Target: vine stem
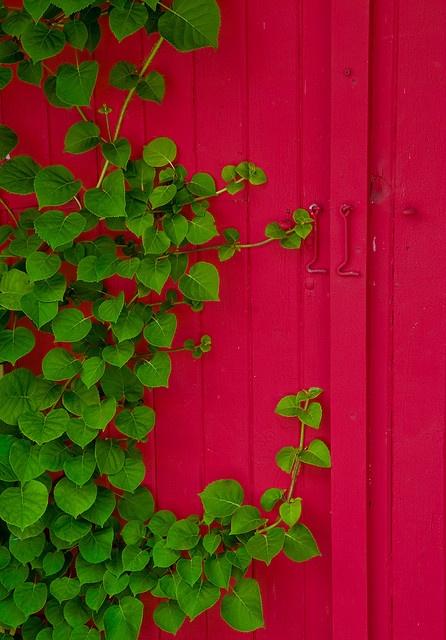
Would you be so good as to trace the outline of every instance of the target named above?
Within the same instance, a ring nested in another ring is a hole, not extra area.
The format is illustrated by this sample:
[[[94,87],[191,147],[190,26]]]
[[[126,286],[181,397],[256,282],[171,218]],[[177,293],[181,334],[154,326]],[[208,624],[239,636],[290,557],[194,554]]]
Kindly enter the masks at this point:
[[[0,197],[0,203],[5,209],[12,218],[18,227],[18,220],[15,216],[12,210],[3,199],[3,198]]]
[[[135,88],[130,89],[123,103],[113,137],[112,142],[116,141],[118,137],[126,115],[128,107],[136,91],[136,86]],[[164,39],[161,35],[160,37],[153,47],[143,64],[141,69],[138,75],[138,79],[141,80],[149,67],[160,48],[164,40]],[[110,162],[106,160],[102,169],[96,188],[100,187],[108,169]]]

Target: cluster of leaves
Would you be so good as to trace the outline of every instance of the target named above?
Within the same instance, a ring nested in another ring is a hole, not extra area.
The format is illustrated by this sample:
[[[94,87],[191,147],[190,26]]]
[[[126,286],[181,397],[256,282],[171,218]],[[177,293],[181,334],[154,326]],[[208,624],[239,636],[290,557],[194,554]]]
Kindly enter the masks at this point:
[[[294,213],[292,229],[271,223],[263,240],[253,245],[242,244],[236,229],[217,230],[211,203],[220,193],[236,193],[248,184],[255,186],[267,181],[263,171],[248,161],[223,168],[220,189],[211,175],[199,172],[189,177],[186,168],[177,162],[178,150],[172,139],[163,136],[146,143],[140,158],[119,133],[132,97],[161,103],[164,93],[164,77],[150,67],[164,40],[183,52],[217,44],[219,13],[215,0],[176,0],[169,6],[153,0],[100,2],[88,0],[27,0],[21,9],[0,8],[0,87],[6,86],[15,73],[18,80],[41,86],[48,101],[53,107],[77,110],[80,118],[65,134],[66,154],[97,153],[103,165],[95,188],[88,188],[64,165],[41,166],[32,156],[14,154],[19,136],[5,124],[0,125],[0,204],[11,220],[0,227],[0,359],[9,369],[0,379],[0,627],[13,633],[16,628],[25,640],[137,640],[144,611],[139,595],[146,592],[162,599],[153,616],[160,628],[175,633],[186,617],[192,619],[221,599],[222,617],[235,628],[246,632],[263,625],[258,583],[244,576],[253,558],[268,562],[282,549],[292,560],[303,561],[319,553],[310,532],[300,522],[300,500],[292,496],[300,463],[330,466],[328,449],[317,439],[304,449],[304,425],[318,429],[321,415],[317,388],[281,400],[277,412],[296,417],[301,425],[301,444],[278,452],[278,465],[292,477],[289,490],[269,489],[262,499],[262,509],[279,511],[276,520],[270,525],[257,508],[243,504],[243,489],[234,479],[211,483],[201,495],[205,515],[178,520],[171,512],[155,510],[152,494],[143,484],[145,469],[138,443],[144,443],[155,424],[155,413],[146,401],[146,390],[168,386],[172,351],[185,350],[198,358],[212,347],[208,335],[175,348],[179,304],[200,312],[205,303],[219,298],[219,273],[214,263],[197,259],[197,252],[213,249],[222,262],[246,247],[276,242],[289,249],[298,248],[311,229],[312,218],[301,208]],[[119,41],[142,29],[155,44],[139,68],[122,60],[112,67],[109,83],[123,93],[122,106],[112,134],[106,104],[92,120],[86,117],[101,69],[89,55],[100,45],[102,29],[109,28]],[[7,193],[33,199],[34,206],[9,208]],[[74,56],[50,72],[47,60],[63,51]],[[42,365],[38,375],[23,365],[26,355]],[[53,337],[53,346],[43,353],[40,336]],[[108,278],[124,283],[119,293],[111,293]]]

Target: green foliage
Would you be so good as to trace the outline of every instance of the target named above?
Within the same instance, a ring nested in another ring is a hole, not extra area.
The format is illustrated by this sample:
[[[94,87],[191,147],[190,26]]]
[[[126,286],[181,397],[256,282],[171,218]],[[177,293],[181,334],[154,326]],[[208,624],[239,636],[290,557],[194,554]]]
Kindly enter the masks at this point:
[[[204,515],[178,519],[169,511],[156,511],[152,494],[143,484],[146,469],[138,445],[147,441],[155,425],[155,413],[147,403],[146,390],[168,386],[176,351],[188,351],[197,359],[211,349],[210,335],[178,345],[176,307],[184,304],[196,312],[219,297],[220,276],[214,261],[188,260],[203,247],[225,262],[243,249],[273,242],[296,249],[311,231],[312,219],[305,210],[296,209],[291,230],[273,222],[266,228],[266,238],[252,245],[242,244],[237,229],[219,230],[211,210],[213,197],[266,183],[264,171],[248,161],[222,169],[223,188],[205,171],[189,176],[185,167],[177,163],[178,148],[167,136],[147,140],[141,152],[119,134],[132,98],[163,103],[165,78],[151,66],[161,45],[186,52],[217,45],[220,17],[216,0],[175,0],[168,6],[155,0],[100,2],[89,0],[25,0],[21,9],[1,7],[0,89],[13,79],[40,87],[51,108],[63,108],[80,117],[62,134],[67,164],[42,167],[31,156],[13,154],[21,137],[5,124],[0,125],[0,202],[11,222],[0,227],[0,359],[9,369],[0,379],[0,632],[16,630],[24,639],[137,640],[144,610],[139,595],[149,592],[161,600],[153,615],[158,627],[175,635],[182,624],[220,602],[221,616],[233,629],[248,632],[264,626],[259,584],[245,575],[253,559],[269,564],[281,551],[298,563],[319,554],[313,535],[300,521],[303,501],[293,493],[301,464],[330,467],[330,452],[322,440],[314,439],[305,446],[305,428],[319,429],[322,415],[318,387],[281,399],[276,411],[300,424],[300,439],[278,452],[277,464],[289,477],[286,488],[267,488],[258,507],[244,503],[244,490],[236,480],[224,479],[209,484],[200,495]],[[124,60],[113,64],[108,81],[123,101],[112,133],[108,116],[111,110],[100,98],[107,79],[93,52],[102,45],[102,31],[108,27],[120,43],[136,32],[149,41],[150,54],[136,65]],[[89,189],[69,168],[71,158],[95,149],[102,164],[95,187]],[[13,212],[5,201],[8,193],[27,197],[27,205]],[[107,278],[127,278],[126,293],[111,294]],[[40,374],[25,368],[27,357],[41,363]],[[83,108],[103,104],[92,117]]]

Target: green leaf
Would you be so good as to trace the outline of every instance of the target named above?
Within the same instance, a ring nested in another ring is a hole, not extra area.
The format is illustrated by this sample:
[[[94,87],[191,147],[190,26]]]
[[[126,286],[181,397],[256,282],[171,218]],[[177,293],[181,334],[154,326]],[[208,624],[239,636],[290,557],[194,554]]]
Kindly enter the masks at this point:
[[[161,137],[155,139],[145,146],[143,152],[143,159],[150,167],[162,167],[168,164],[172,164],[173,160],[176,158],[177,152],[176,144],[170,139],[166,137]]]
[[[104,374],[101,378],[101,385],[103,390],[106,395],[117,400],[124,398],[129,402],[138,402],[142,397],[144,392],[144,388],[134,372],[125,365],[120,368],[112,366],[107,367]]]
[[[86,207],[93,213],[99,217],[120,217],[125,216],[125,196],[124,177],[121,170],[117,169],[106,176],[103,181],[101,189],[95,188],[88,190],[85,194],[84,202]]]
[[[52,530],[58,538],[68,542],[70,545],[87,535],[91,528],[91,524],[83,520],[79,520],[69,515],[65,514],[58,517],[52,522]]]
[[[20,486],[8,488],[0,495],[0,517],[6,522],[17,526],[22,530],[35,522],[42,516],[46,509],[48,504],[48,491],[42,483],[36,480],[31,480]]]
[[[82,106],[89,106],[93,90],[96,82],[99,66],[98,62],[94,61],[85,61],[78,65],[64,64],[60,65],[57,71],[56,92],[58,98],[69,105]]]
[[[29,353],[35,347],[35,339],[34,335],[30,330],[23,327],[17,327],[13,330],[0,330],[0,360],[3,361],[9,362],[14,365],[18,359]]]
[[[34,193],[34,178],[41,168],[30,156],[21,155],[13,158],[0,166],[0,187],[11,193],[23,195],[27,194]]]
[[[280,226],[277,222],[273,222],[269,224],[268,224],[265,230],[265,235],[269,238],[277,239],[281,239],[286,237],[286,233]]]
[[[120,432],[138,441],[144,440],[153,428],[155,423],[155,412],[150,407],[144,406],[139,406],[131,411],[125,410],[119,413],[115,419],[115,424]]]
[[[32,444],[29,440],[21,439],[11,445],[10,456],[10,460],[11,466],[16,475],[22,483],[38,478],[45,470],[40,458],[40,447]]]
[[[60,381],[66,380],[73,377],[81,370],[82,366],[80,362],[70,353],[66,350],[61,348],[55,348],[46,353],[42,361],[42,370],[45,378],[49,380]]]
[[[258,509],[252,506],[246,505],[244,506],[239,506],[233,514],[231,521],[231,526],[230,535],[237,535],[246,533],[258,528],[262,524],[266,521],[260,517],[260,513]]]
[[[64,152],[75,154],[81,154],[99,145],[101,140],[99,127],[93,122],[86,122],[82,121],[76,123],[70,127],[65,137],[65,141]]]
[[[106,398],[98,405],[87,406],[83,412],[83,418],[87,426],[91,428],[99,429],[103,430],[114,417],[116,410],[116,402],[115,398],[112,397]]]
[[[290,559],[297,562],[302,562],[314,557],[321,555],[316,543],[310,531],[302,523],[297,523],[285,533],[284,550],[285,555]]]
[[[21,41],[23,48],[33,61],[37,62],[55,56],[64,48],[66,40],[64,33],[54,27],[49,27],[41,21],[35,23],[31,23],[23,30]]]
[[[276,463],[281,469],[287,473],[290,473],[298,453],[298,449],[290,446],[281,448],[276,455]]]
[[[203,540],[203,544],[204,548],[209,554],[213,554],[217,550],[220,545],[222,540],[221,535],[219,531],[214,529],[204,536]]]
[[[127,545],[133,545],[140,546],[146,536],[147,531],[147,527],[139,520],[133,520],[124,525],[121,531],[122,538]]]
[[[151,205],[153,209],[164,206],[173,200],[177,192],[177,188],[173,183],[168,185],[162,185],[154,188],[149,196],[149,200]]]
[[[116,298],[107,299],[102,302],[99,306],[98,310],[98,314],[99,318],[105,322],[116,322],[123,308],[125,299],[124,296],[124,292],[121,291]]]
[[[65,620],[70,626],[80,630],[82,625],[88,621],[91,616],[91,612],[80,597],[78,597],[69,601],[64,605],[63,611]],[[83,635],[78,636],[82,638],[89,637]],[[70,640],[74,637],[71,631]],[[88,627],[83,627],[87,630],[88,630]]]
[[[292,249],[300,248],[302,242],[302,238],[294,232],[296,231],[294,229],[292,233],[285,238],[283,238],[280,242],[280,244],[283,248]]]
[[[203,244],[215,237],[219,235],[215,225],[214,217],[208,212],[206,211],[203,216],[193,218],[189,223],[189,228],[186,236],[189,242],[193,244]]]
[[[221,616],[231,627],[239,631],[249,632],[264,627],[263,613],[259,587],[257,581],[253,579],[245,578],[236,583],[231,593],[224,596],[221,603]]]
[[[48,590],[46,584],[40,582],[36,583],[31,582],[27,582],[24,584],[19,586],[14,590],[13,599],[18,608],[28,616],[41,610],[46,603]]]
[[[140,262],[136,273],[137,277],[141,283],[150,289],[152,289],[160,294],[171,272],[171,264],[169,260],[159,260],[153,257],[147,257]]]
[[[12,64],[21,60],[24,58],[24,55],[16,42],[11,39],[8,39],[0,42],[0,64]],[[12,73],[9,74],[12,76]]]
[[[136,66],[134,64],[124,61],[122,61],[115,64],[110,71],[110,84],[115,87],[124,90],[129,90],[136,87],[139,81],[138,71]]]
[[[93,255],[88,255],[80,260],[77,271],[77,276],[79,280],[86,282],[99,282],[106,278],[110,277],[116,273],[116,268],[119,263],[118,260],[114,254],[106,253],[99,256]]]
[[[126,37],[134,33],[143,27],[148,17],[147,10],[143,4],[128,1],[124,3],[122,7],[114,6],[110,12],[109,19],[110,29],[118,40],[120,42]]]
[[[257,533],[248,540],[246,544],[246,549],[250,554],[254,558],[262,561],[269,565],[271,561],[281,550],[283,546],[285,533],[283,529],[279,527],[268,531],[264,534],[259,534]]]
[[[116,506],[116,499],[114,493],[106,487],[98,486],[98,491],[96,499],[93,505],[81,515],[83,518],[96,524],[103,527],[113,512]]]
[[[184,52],[208,46],[216,48],[218,44],[218,35],[220,24],[220,14],[218,6],[215,0],[195,0],[193,4],[186,0],[174,0],[171,9],[162,14],[158,22],[158,27],[160,34],[164,38],[178,50]]]
[[[126,457],[123,468],[117,473],[108,475],[109,482],[115,487],[130,492],[134,491],[141,483],[145,477],[146,469],[144,463],[140,460]]]
[[[40,445],[58,438],[64,434],[69,420],[69,414],[63,409],[56,409],[45,415],[39,412],[26,412],[21,415],[18,420],[19,426],[23,434],[33,441]]]
[[[199,262],[191,267],[190,271],[181,277],[179,281],[179,289],[186,297],[192,300],[203,301],[219,301],[219,275],[217,270],[214,265],[204,262]]]
[[[134,344],[130,341],[125,341],[117,344],[106,346],[102,351],[102,358],[108,363],[112,365],[116,366],[120,368],[133,356],[134,352]]]
[[[0,293],[0,306],[7,309],[16,310],[20,309],[21,305],[21,299],[24,294],[29,288],[29,280],[26,274],[16,269],[11,269],[2,276],[0,283],[0,289],[3,293]]]
[[[198,554],[190,559],[182,558],[178,560],[177,565],[177,571],[179,576],[191,586],[195,584],[201,576],[202,572],[202,559]]]
[[[196,546],[200,537],[200,531],[197,524],[188,519],[182,519],[173,523],[169,530],[167,538],[167,545],[171,548],[179,550],[186,550],[191,549]]]
[[[83,50],[86,45],[88,38],[88,32],[87,28],[84,23],[80,20],[72,20],[74,19],[64,22],[63,30],[67,41],[71,46],[79,50]]]
[[[26,260],[26,270],[32,282],[49,278],[53,276],[59,269],[61,264],[61,259],[56,255],[37,251],[29,254]]]
[[[102,152],[106,160],[118,167],[125,169],[130,158],[131,149],[130,142],[125,138],[119,138],[114,141],[105,143],[102,146]]]
[[[236,480],[218,480],[208,485],[203,492],[199,493],[205,512],[214,517],[224,517],[231,516],[242,503],[244,496],[243,488]]]
[[[61,8],[67,16],[77,12],[87,7],[92,4],[91,0],[57,0],[57,6]]]
[[[18,142],[18,137],[14,131],[10,128],[5,125],[1,124],[0,127],[0,159],[4,159],[16,146]]]
[[[212,607],[218,600],[220,596],[220,589],[208,581],[200,581],[191,587],[185,580],[179,582],[177,589],[178,602],[180,607],[192,620],[204,611]]]
[[[265,511],[271,511],[277,503],[279,501],[282,499],[284,494],[285,494],[285,490],[276,488],[270,488],[265,491],[260,499],[260,503],[262,507]]]
[[[52,324],[54,336],[56,342],[72,342],[82,340],[90,331],[92,324],[90,319],[84,317],[83,313],[77,309],[62,309],[57,315]]]
[[[33,63],[31,60],[23,60],[18,63],[17,69],[17,77],[24,82],[34,85],[40,86],[41,81],[43,76],[43,70],[42,63],[40,62]]]
[[[204,567],[206,578],[214,585],[221,588],[228,589],[232,570],[232,566],[226,557],[226,554],[222,553],[216,555],[212,555],[205,560]]]
[[[64,276],[60,273],[56,273],[53,277],[36,282],[33,287],[32,292],[36,299],[41,302],[47,302],[62,301],[64,298],[66,290],[66,281]]]
[[[97,492],[97,485],[93,482],[88,482],[80,486],[65,477],[58,481],[54,488],[54,498],[57,505],[63,511],[76,518],[82,513],[91,507],[96,498]]]
[[[3,32],[19,39],[25,27],[33,21],[31,17],[26,10],[20,11],[11,10],[7,17],[2,23]]]
[[[162,387],[168,387],[168,382],[171,371],[171,361],[169,355],[165,352],[157,351],[150,360],[139,367],[136,373],[142,384],[149,388]]]
[[[25,621],[27,616],[22,610],[17,607],[13,600],[12,595],[0,601],[0,618],[1,624],[14,629],[21,626]],[[4,635],[3,637],[5,638],[8,636]]]
[[[279,512],[282,519],[290,528],[299,520],[301,513],[302,508],[301,503],[302,502],[301,498],[296,498],[289,502],[285,502],[280,505]]]
[[[149,553],[145,549],[141,549],[137,546],[133,545],[127,545],[122,552],[122,562],[124,571],[139,571],[145,568],[148,563],[149,563],[150,557]]]
[[[88,388],[92,387],[101,377],[103,374],[106,366],[104,361],[100,358],[95,356],[87,359],[82,363],[81,380],[86,386]]]
[[[70,201],[78,192],[81,187],[81,180],[75,180],[72,173],[62,165],[55,165],[40,170],[37,174],[34,181],[34,186],[40,208],[64,204]]]
[[[177,317],[172,313],[167,313],[159,312],[152,317],[149,323],[144,330],[144,336],[148,343],[154,346],[171,348],[173,338],[175,334],[177,326]]]
[[[178,247],[185,238],[189,228],[189,224],[186,218],[182,214],[177,214],[171,218],[163,220],[163,228],[166,234],[169,238],[173,244],[174,244]]]
[[[143,614],[143,605],[139,599],[129,596],[125,596],[119,602],[119,604],[111,606],[104,614],[104,627],[107,640],[138,640]]]
[[[36,231],[40,238],[49,244],[52,249],[56,250],[57,248],[67,244],[74,240],[84,229],[86,222],[84,217],[78,213],[74,212],[66,216],[62,211],[54,210],[50,210],[42,214],[36,219],[34,224]]]
[[[297,409],[300,403],[296,396],[292,395],[288,395],[281,399],[277,405],[275,409],[275,413],[283,416],[290,417],[297,417]]]
[[[79,581],[75,578],[61,577],[63,578],[57,578],[51,581],[50,586],[50,592],[58,601],[60,603],[66,600],[70,600],[76,597],[79,593],[81,587]]]
[[[136,92],[139,97],[145,100],[152,101],[161,104],[165,93],[165,83],[164,76],[156,71],[152,71],[139,82],[136,86]]]
[[[96,460],[95,455],[92,449],[83,449],[81,453],[70,459],[64,463],[64,471],[66,475],[71,481],[80,486],[81,486],[90,480],[96,468]]]
[[[145,487],[140,486],[132,493],[125,492],[121,497],[118,503],[118,511],[120,516],[125,520],[129,520],[138,519],[144,522],[148,520],[153,516],[154,508],[154,500],[150,491]]]
[[[13,425],[17,424],[19,416],[28,410],[35,410],[35,403],[33,396],[36,386],[34,375],[29,370],[20,368],[7,374],[0,378],[0,405],[2,408],[2,419],[6,424]]]
[[[24,0],[24,7],[36,22],[41,18],[48,8],[50,4],[50,0]]]
[[[45,79],[43,88],[45,96],[51,105],[57,108],[71,109],[73,106],[59,99],[57,95],[57,76],[49,76]]]
[[[175,601],[170,600],[162,602],[157,606],[153,613],[153,618],[158,627],[164,631],[175,635],[183,623],[186,617],[186,615]]]
[[[105,590],[102,584],[98,584],[88,588],[86,591],[85,600],[86,603],[93,611],[98,612],[101,608],[107,595]]]
[[[114,538],[114,531],[112,527],[107,527],[103,529],[96,529],[89,532],[79,543],[79,551],[84,559],[89,562],[95,564],[103,562],[111,557],[112,545]]]
[[[319,428],[322,416],[322,408],[319,402],[313,402],[308,406],[307,410],[302,409],[299,407],[297,407],[297,416],[304,424],[316,429]]]
[[[188,189],[195,195],[203,197],[212,196],[216,196],[216,187],[214,179],[209,174],[200,172],[195,174],[187,185]]]
[[[109,596],[113,596],[122,592],[128,586],[129,580],[129,574],[125,573],[118,577],[114,575],[109,571],[106,571],[104,574],[103,582],[105,590]]]
[[[65,554],[61,551],[55,551],[46,553],[43,559],[43,569],[47,577],[56,574],[61,570],[64,565],[65,561]],[[68,516],[62,516],[65,517],[70,517]]]
[[[46,544],[46,538],[44,533],[41,532],[35,536],[28,537],[22,540],[15,536],[11,536],[9,540],[9,549],[12,555],[20,562],[24,564],[31,562],[40,556]]]
[[[318,439],[313,439],[310,443],[308,447],[299,454],[299,459],[304,463],[320,467],[327,468],[331,468],[331,458],[329,449],[324,442]]]
[[[122,469],[125,461],[125,454],[118,442],[116,442],[112,439],[104,439],[98,438],[95,443],[95,456],[98,467],[102,474],[114,474]]]

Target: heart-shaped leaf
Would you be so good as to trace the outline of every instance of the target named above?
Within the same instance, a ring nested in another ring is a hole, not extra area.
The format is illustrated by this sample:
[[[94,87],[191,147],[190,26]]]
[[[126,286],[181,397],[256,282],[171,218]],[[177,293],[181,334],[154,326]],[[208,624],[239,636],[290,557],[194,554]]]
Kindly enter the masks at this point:
[[[40,170],[35,177],[34,182],[34,187],[40,208],[48,206],[55,206],[64,204],[70,201],[78,192],[82,185],[81,180],[75,180],[72,173],[62,165],[54,165]]]
[[[28,526],[36,522],[43,514],[47,508],[48,500],[48,490],[42,483],[36,480],[32,480],[20,486],[8,488],[0,495],[0,517],[6,522],[19,527],[22,531]]]
[[[64,64],[60,65],[57,71],[56,90],[57,97],[62,101],[70,105],[81,106],[89,106],[93,90],[96,82],[99,66],[98,62],[94,61],[85,61],[78,65]]]
[[[23,327],[17,327],[13,330],[0,330],[0,360],[8,362],[14,365],[18,359],[29,353],[35,347],[35,339],[34,335],[30,330]]]
[[[191,267],[190,271],[181,277],[179,281],[179,289],[189,299],[198,301],[219,300],[219,277],[218,272],[214,265],[204,262],[199,262]]]
[[[158,22],[159,32],[167,41],[180,51],[188,51],[209,46],[216,48],[218,43],[218,35],[220,23],[220,14],[218,6],[215,0],[196,0],[192,3],[187,0],[174,0],[171,9],[162,14]]]
[[[69,420],[69,414],[63,409],[56,409],[45,415],[40,412],[25,412],[19,418],[19,426],[22,433],[35,442],[40,445],[58,438],[64,434]]]
[[[88,190],[85,194],[85,206],[93,213],[97,216],[106,218],[111,217],[121,217],[125,216],[125,196],[124,177],[121,170],[117,169],[105,177],[101,188],[95,188]]]
[[[55,210],[51,210],[45,212],[36,219],[34,224],[36,231],[40,238],[49,244],[51,248],[55,250],[59,247],[67,244],[74,240],[84,229],[86,222],[83,216],[75,212],[66,215],[61,211]]]

